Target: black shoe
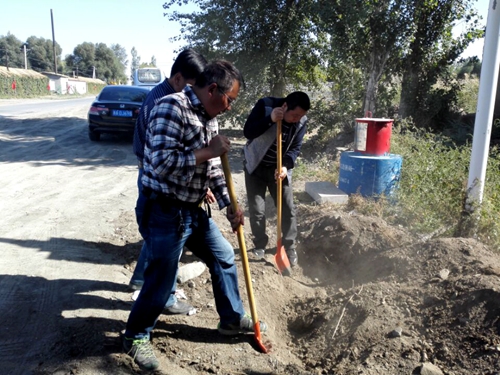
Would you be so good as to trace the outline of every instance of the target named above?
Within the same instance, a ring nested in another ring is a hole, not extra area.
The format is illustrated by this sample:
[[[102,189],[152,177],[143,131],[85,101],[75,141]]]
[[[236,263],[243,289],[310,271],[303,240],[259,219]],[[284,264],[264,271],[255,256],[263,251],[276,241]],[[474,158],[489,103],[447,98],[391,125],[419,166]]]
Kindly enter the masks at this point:
[[[286,251],[288,259],[292,268],[298,265],[298,257],[296,251],[293,249]]]
[[[148,338],[140,339],[130,339],[123,336],[123,346],[124,350],[142,369],[151,370],[157,369],[159,367],[159,363],[153,351],[152,345]]]
[[[168,314],[177,315],[192,315],[196,313],[196,309],[192,306],[189,304],[179,300],[177,300],[172,306],[166,307],[164,309],[164,313]]]

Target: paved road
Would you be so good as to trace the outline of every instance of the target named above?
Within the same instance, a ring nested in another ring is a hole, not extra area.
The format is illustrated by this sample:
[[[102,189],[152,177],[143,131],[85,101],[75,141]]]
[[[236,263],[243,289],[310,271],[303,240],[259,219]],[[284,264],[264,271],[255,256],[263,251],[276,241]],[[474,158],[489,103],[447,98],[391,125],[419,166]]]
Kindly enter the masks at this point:
[[[59,112],[69,110],[77,106],[82,106],[88,109],[95,96],[83,97],[63,99],[12,99],[0,100],[0,117],[10,117],[12,118],[30,115],[36,116],[41,114],[45,114],[53,112]]]

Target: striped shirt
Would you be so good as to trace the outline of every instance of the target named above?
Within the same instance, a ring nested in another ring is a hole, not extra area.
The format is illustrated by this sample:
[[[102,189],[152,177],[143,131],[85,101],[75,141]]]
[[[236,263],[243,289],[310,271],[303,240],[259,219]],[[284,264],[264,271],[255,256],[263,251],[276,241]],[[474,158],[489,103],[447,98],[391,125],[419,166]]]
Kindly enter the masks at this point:
[[[277,141],[276,139],[269,148],[263,158],[261,163],[266,166],[271,166],[276,167],[277,163]],[[282,150],[286,150],[289,142],[288,137],[291,133],[291,128],[294,124],[289,124],[283,121],[281,131],[282,129]],[[293,168],[293,164],[288,163],[288,165],[282,164],[289,169]]]
[[[163,97],[176,92],[174,88],[169,83],[167,78],[164,81],[153,88],[147,96],[140,110],[138,118],[137,118],[134,130],[133,145],[133,152],[137,157],[139,162],[143,163],[145,141],[147,125],[150,113],[155,104]]]
[[[228,206],[230,201],[222,168],[220,158],[214,158],[198,165],[193,151],[207,147],[212,137],[218,133],[217,118],[209,119],[202,104],[194,92],[191,86],[186,86],[182,92],[169,95],[160,99],[151,111],[146,134],[146,141],[144,151],[144,172],[142,180],[143,185],[170,198],[186,202],[193,203],[201,201],[206,194],[208,187],[212,190],[220,208]]]

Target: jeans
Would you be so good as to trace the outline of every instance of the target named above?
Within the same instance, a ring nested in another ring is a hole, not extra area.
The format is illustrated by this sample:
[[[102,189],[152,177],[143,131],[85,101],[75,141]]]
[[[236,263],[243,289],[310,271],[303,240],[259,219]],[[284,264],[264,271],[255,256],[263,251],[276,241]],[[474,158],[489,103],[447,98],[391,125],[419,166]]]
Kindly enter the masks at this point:
[[[135,267],[131,280],[131,282],[144,282],[144,272],[148,264],[148,260],[151,256],[148,252],[147,242],[144,242],[141,249],[140,254]],[[136,217],[138,217],[138,212],[142,215],[144,210],[144,206],[147,199],[142,190],[142,182],[143,168],[139,168],[137,184],[138,188],[138,197],[135,210],[136,210]],[[165,307],[169,307],[174,305],[178,301],[175,295],[176,287],[176,283],[174,283],[171,293],[166,303]],[[177,277],[177,270],[176,272],[176,279]]]
[[[265,200],[266,192],[268,189],[276,207],[277,201],[277,186],[275,178],[275,174],[276,166],[264,166],[260,164],[251,175],[244,166],[245,180],[251,229],[253,236],[253,242],[256,249],[265,249],[268,243],[269,238],[266,232]],[[297,223],[294,203],[293,202],[293,193],[291,181],[291,171],[289,171],[287,178],[282,181],[282,244],[286,250],[295,250],[296,246],[297,228]]]
[[[227,240],[223,236],[213,220],[207,216],[206,212],[201,207],[193,208],[164,207],[154,200],[148,200],[149,207],[143,220],[144,211],[136,211],[140,231],[147,245],[149,255],[148,264],[144,274],[144,284],[138,297],[133,306],[127,322],[125,337],[139,339],[148,338],[170,295],[176,281],[176,275],[179,258],[184,246],[188,246],[194,254],[206,264],[210,271],[216,308],[222,324],[238,324],[245,313],[239,292],[237,269],[234,259],[234,250]]]

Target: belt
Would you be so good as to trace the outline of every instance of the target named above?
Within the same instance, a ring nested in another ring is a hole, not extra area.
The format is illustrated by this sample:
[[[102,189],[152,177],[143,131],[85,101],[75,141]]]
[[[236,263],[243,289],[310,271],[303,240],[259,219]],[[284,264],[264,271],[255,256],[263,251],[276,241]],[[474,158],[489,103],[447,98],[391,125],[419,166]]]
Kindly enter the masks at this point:
[[[175,198],[169,197],[162,193],[159,193],[147,187],[143,187],[143,194],[149,199],[157,202],[160,206],[165,207],[173,207],[182,208],[193,209],[201,207],[204,201],[204,197],[198,202],[187,202],[179,200]]]

